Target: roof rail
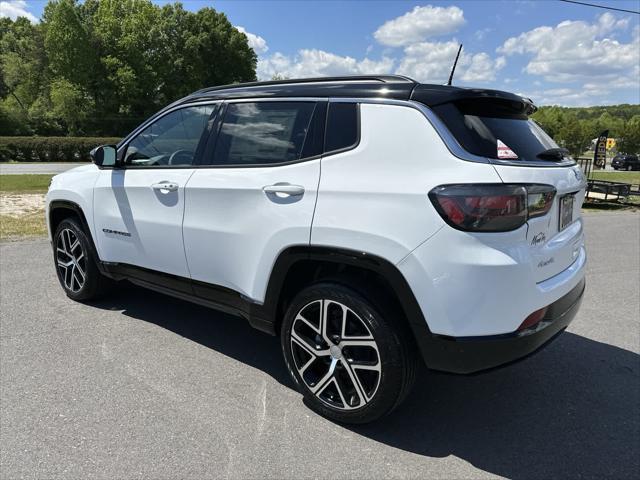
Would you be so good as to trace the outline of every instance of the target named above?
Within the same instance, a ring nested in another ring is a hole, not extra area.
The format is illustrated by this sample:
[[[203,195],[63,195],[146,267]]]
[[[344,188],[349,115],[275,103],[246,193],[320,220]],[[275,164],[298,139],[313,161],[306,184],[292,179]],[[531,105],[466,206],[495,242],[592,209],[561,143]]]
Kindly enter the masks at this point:
[[[204,88],[193,93],[195,94],[228,89],[249,87],[258,86],[281,85],[307,83],[332,82],[346,82],[344,81],[361,82],[372,81],[384,83],[417,83],[416,81],[406,76],[400,75],[354,75],[350,76],[318,77],[307,78],[250,82],[224,85]]]

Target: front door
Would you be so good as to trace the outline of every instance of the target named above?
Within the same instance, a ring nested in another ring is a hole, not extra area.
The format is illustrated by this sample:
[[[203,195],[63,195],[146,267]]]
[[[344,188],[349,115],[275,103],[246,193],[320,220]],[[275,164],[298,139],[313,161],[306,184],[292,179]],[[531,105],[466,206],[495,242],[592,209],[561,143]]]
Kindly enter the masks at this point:
[[[124,162],[123,168],[108,168],[102,169],[94,189],[94,218],[98,252],[102,261],[131,265],[188,278],[189,276],[182,237],[182,225],[185,202],[185,186],[194,171],[193,165],[200,154],[200,138],[207,135],[216,104],[209,104],[179,108],[169,112],[152,121],[120,148],[119,154]]]

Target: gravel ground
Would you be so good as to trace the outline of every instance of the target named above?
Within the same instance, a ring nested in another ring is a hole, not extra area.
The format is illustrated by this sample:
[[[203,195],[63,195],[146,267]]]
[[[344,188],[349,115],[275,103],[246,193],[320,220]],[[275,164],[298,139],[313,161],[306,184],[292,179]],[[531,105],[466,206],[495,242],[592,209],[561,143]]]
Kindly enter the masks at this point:
[[[57,284],[49,246],[44,240],[0,243],[0,478],[348,478],[638,478],[640,459],[640,214],[591,214],[585,217],[589,258],[587,290],[582,309],[567,332],[539,354],[508,368],[468,377],[422,372],[413,393],[395,414],[373,425],[349,429],[324,420],[308,410],[286,376],[277,339],[251,329],[244,321],[127,285],[121,285],[119,295],[93,305],[68,301]]]

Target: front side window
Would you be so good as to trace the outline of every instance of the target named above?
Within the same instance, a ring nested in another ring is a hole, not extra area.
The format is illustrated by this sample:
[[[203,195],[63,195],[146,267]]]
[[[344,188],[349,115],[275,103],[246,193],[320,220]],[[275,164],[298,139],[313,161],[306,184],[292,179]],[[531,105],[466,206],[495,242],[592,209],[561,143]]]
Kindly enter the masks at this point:
[[[244,102],[228,104],[224,119],[217,138],[213,159],[213,165],[232,165],[236,166],[274,164],[296,161],[307,156],[309,145],[305,146],[309,131],[313,128],[312,120],[316,102],[286,102]]]
[[[192,165],[196,156],[196,152],[202,135],[205,130],[211,131],[216,105],[202,105],[183,108],[172,112],[158,119],[133,138],[128,145],[125,154],[125,165],[129,166],[160,167]]]

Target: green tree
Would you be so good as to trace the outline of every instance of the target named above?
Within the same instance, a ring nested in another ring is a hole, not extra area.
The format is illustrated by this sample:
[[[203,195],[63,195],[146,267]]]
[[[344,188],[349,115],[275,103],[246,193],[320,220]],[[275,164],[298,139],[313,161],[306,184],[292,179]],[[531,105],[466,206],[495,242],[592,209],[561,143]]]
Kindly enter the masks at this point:
[[[50,95],[52,108],[51,112],[54,117],[63,121],[69,132],[72,136],[76,136],[82,133],[82,125],[93,109],[93,105],[91,99],[79,85],[75,84],[64,78],[58,78],[53,81],[51,85]]]
[[[95,52],[91,47],[89,37],[85,27],[82,23],[75,0],[60,0],[49,2],[46,7],[44,29],[45,27],[44,42],[49,68],[54,77],[62,78],[85,88],[89,87],[96,63]]]
[[[619,152],[630,153],[640,153],[640,115],[634,115],[625,125],[622,134],[617,143],[617,149]]]

